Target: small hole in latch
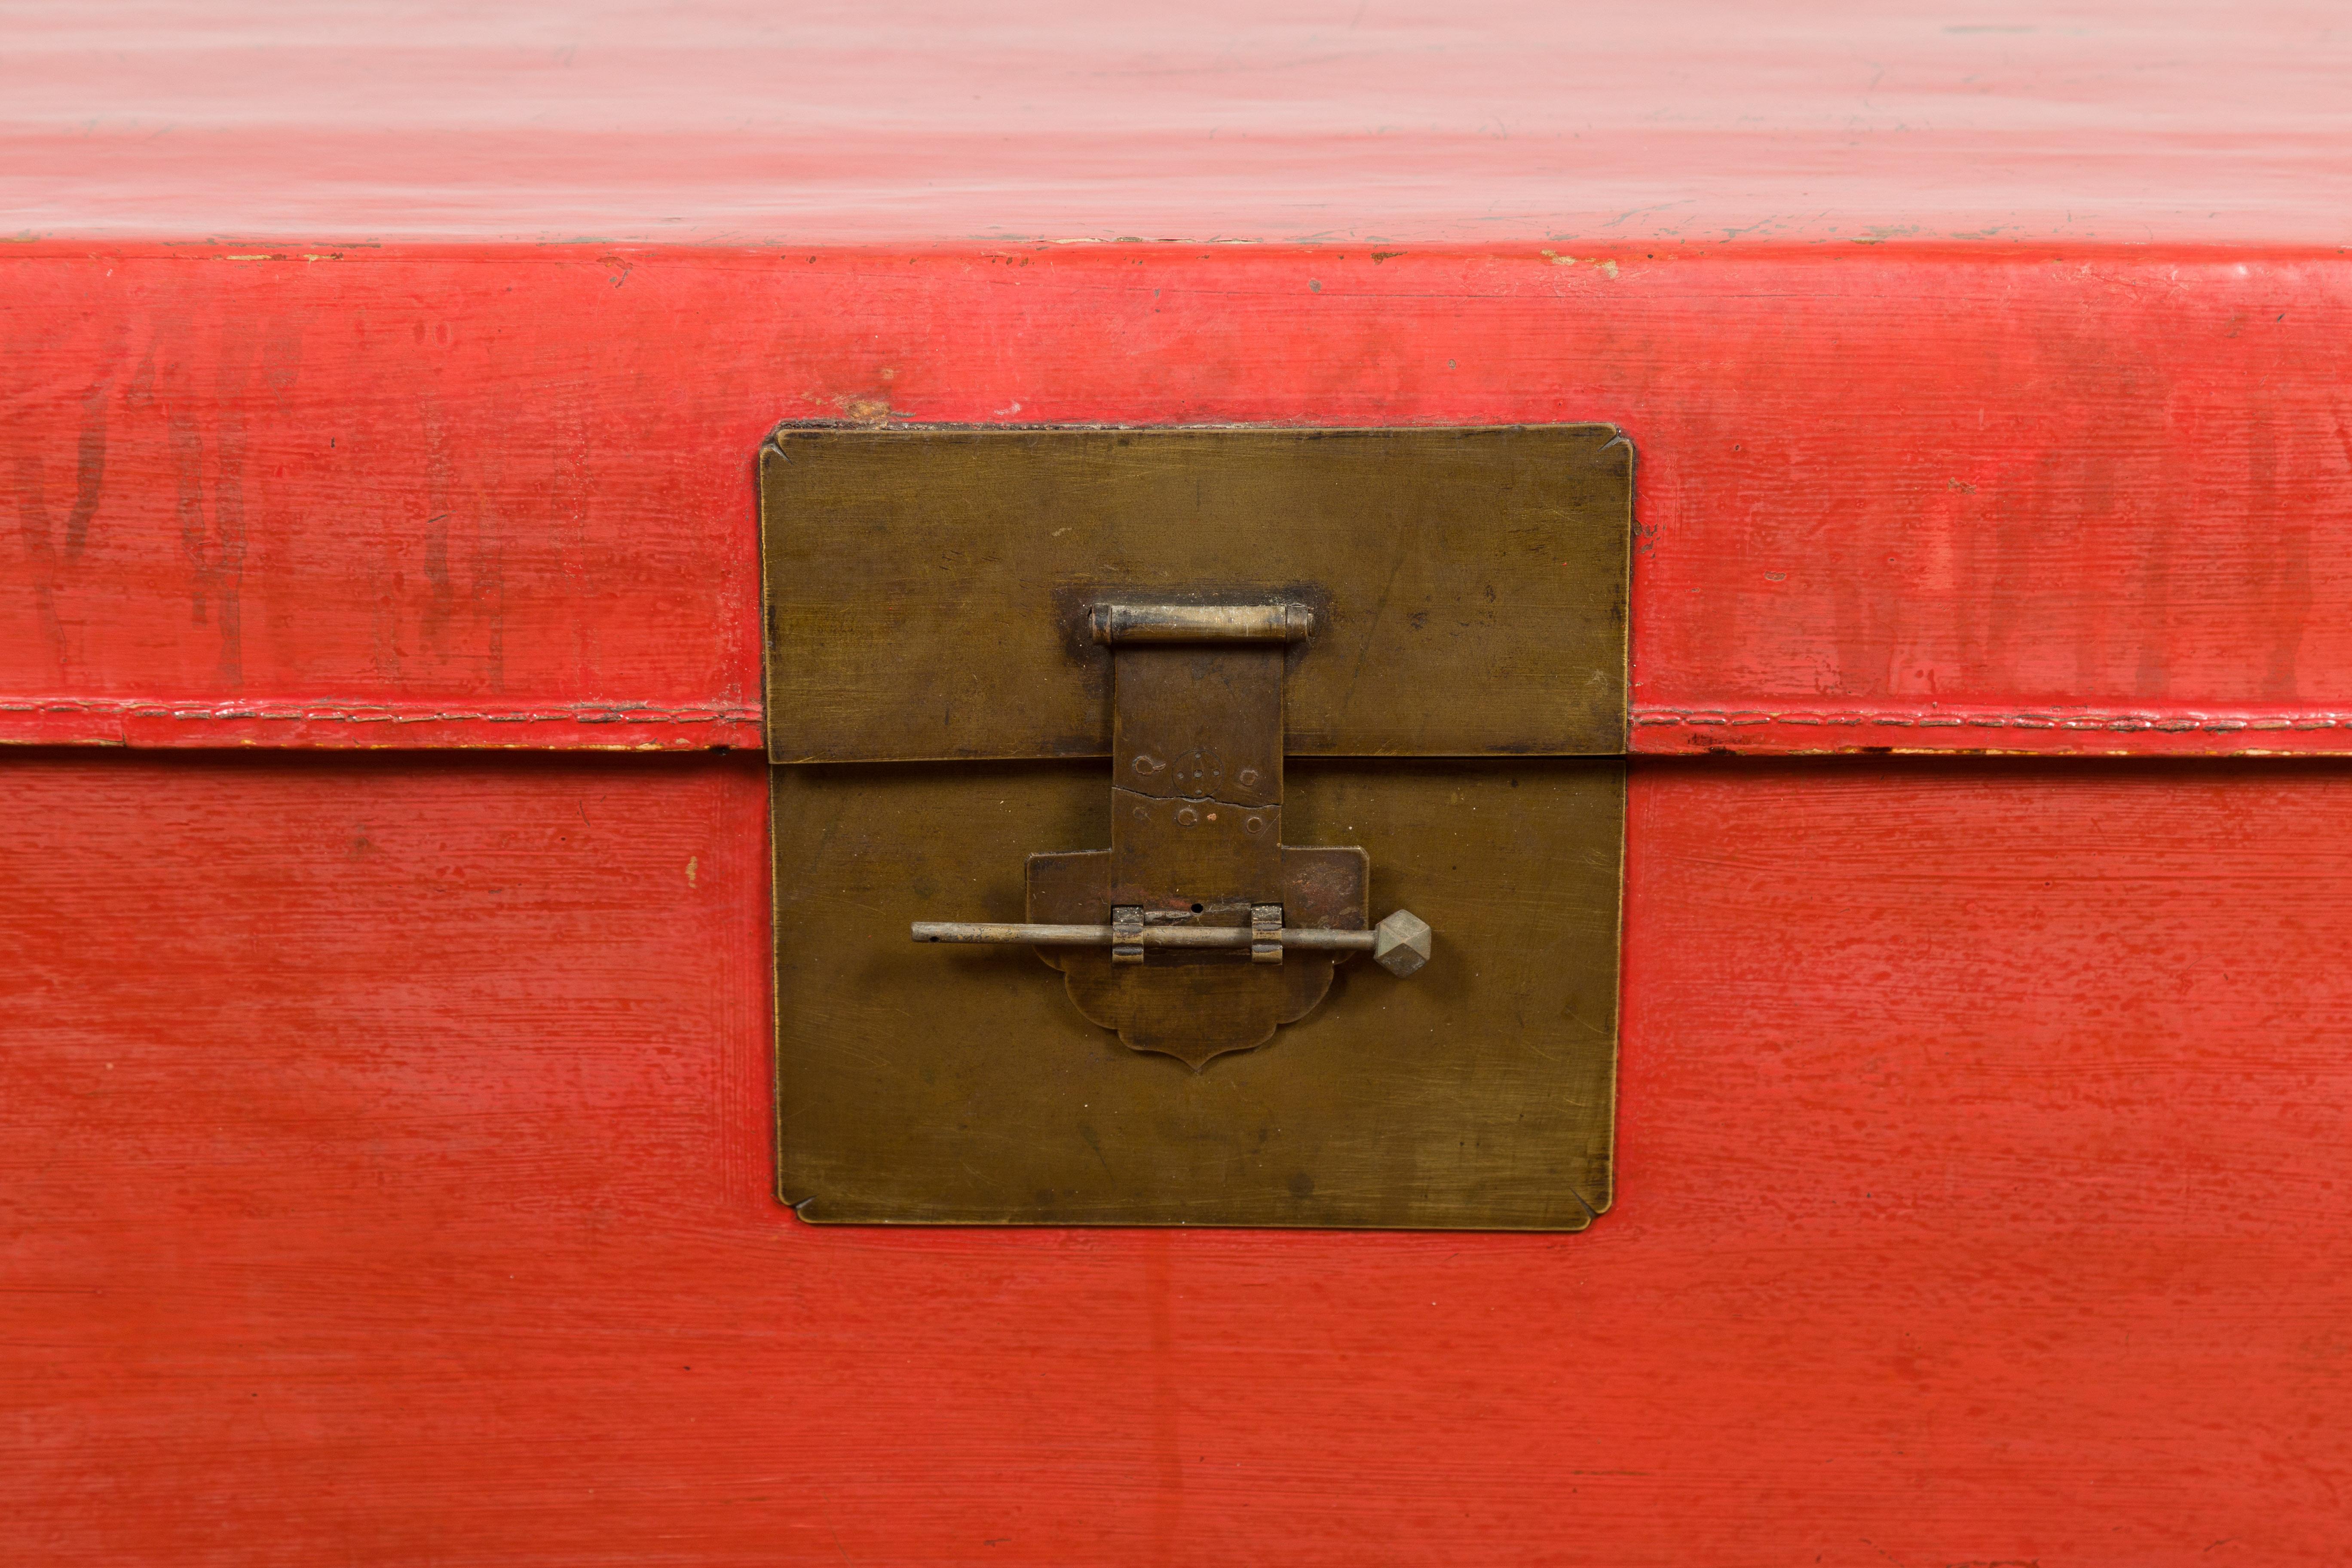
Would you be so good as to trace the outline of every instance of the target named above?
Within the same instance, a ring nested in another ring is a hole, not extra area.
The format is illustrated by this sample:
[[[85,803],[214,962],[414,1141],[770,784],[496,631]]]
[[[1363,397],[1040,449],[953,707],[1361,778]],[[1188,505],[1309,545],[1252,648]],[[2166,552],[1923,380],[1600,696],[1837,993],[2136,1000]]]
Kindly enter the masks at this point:
[[[1204,906],[1200,903],[1196,902],[1191,905],[1192,912],[1196,914],[1204,912]]]

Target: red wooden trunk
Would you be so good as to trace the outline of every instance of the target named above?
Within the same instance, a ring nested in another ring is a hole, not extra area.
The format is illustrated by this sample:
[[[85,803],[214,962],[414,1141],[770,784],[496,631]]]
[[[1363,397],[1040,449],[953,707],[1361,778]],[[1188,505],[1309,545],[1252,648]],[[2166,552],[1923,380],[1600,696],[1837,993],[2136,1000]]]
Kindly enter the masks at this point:
[[[1643,8],[1614,16],[1244,8],[1142,23],[1029,5],[1012,16],[709,10],[626,16],[21,11],[0,64],[0,341],[6,348],[1,597],[0,912],[0,1556],[13,1563],[2339,1563],[2350,1549],[2352,976],[2352,148],[2341,90],[2352,37],[2325,13],[2095,6],[2042,17]],[[751,456],[782,418],[1358,424],[1610,420],[1640,453],[1617,1203],[1576,1237],[812,1228],[772,1198],[767,878]]]

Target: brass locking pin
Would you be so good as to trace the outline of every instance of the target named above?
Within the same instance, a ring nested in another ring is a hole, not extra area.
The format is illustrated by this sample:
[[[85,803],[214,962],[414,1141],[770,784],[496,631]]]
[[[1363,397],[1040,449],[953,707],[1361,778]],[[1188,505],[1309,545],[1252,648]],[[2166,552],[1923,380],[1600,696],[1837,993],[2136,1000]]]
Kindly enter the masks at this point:
[[[1249,928],[1151,925],[1123,934],[1111,925],[978,922],[913,922],[910,934],[917,942],[997,943],[1055,946],[1112,946],[1115,942],[1172,948],[1243,948],[1267,940],[1268,933]],[[1400,978],[1413,973],[1428,961],[1433,928],[1409,910],[1392,912],[1370,931],[1282,928],[1271,933],[1272,940],[1289,949],[1372,952],[1376,961]]]

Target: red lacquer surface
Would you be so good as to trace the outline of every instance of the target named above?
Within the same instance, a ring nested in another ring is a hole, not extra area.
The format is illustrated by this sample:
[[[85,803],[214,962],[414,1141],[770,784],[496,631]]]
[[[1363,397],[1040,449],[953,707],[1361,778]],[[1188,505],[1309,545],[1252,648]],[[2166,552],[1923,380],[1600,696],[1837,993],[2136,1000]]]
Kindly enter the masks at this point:
[[[2352,34],[2326,9],[2098,5],[2024,15],[1676,4],[1607,13],[1504,6],[921,7],[89,7],[19,6],[0,76],[0,741],[184,749],[178,755],[0,755],[0,1556],[10,1563],[1726,1563],[2074,1568],[2341,1563],[2352,1465],[2352,1231],[2344,1215],[2352,763],[2157,753],[2352,750]],[[446,748],[756,748],[761,720],[751,454],[777,420],[1336,424],[1612,420],[1640,451],[1633,637],[1637,748],[1632,791],[1618,1205],[1576,1237],[818,1230],[771,1198],[764,779],[745,757],[460,756]],[[1826,748],[2135,752],[2142,761],[1705,758]],[[373,757],[188,751],[391,747]]]
[[[1454,423],[1601,419],[1622,425],[1640,452],[1633,647],[1638,744],[1650,749],[2346,750],[2352,737],[2352,258],[2147,252],[1641,250],[1130,247],[803,252],[588,247],[324,251],[37,246],[0,260],[0,327],[16,378],[4,427],[18,526],[0,538],[0,736],[155,745],[755,745],[759,690],[751,454],[777,420]]]
[[[550,4],[545,0],[324,6],[160,0],[95,8],[68,0],[22,0],[0,60],[0,214],[28,236],[319,240],[545,239],[897,245],[958,239],[1413,242],[1575,241],[1579,247],[1691,242],[2343,245],[2352,198],[2352,37],[2335,6],[2263,0],[2079,0],[1976,12],[1927,0],[1815,0],[1769,7],[1733,0],[1659,0],[1614,9],[1498,0],[1208,0],[1171,9],[1038,0],[978,6],[942,0]]]
[[[1759,1563],[2326,1564],[2341,1562],[2352,1372],[2352,1230],[2344,1214],[2352,774],[2337,763],[1658,762],[1638,766],[1632,803],[1619,1203],[1580,1237],[828,1230],[800,1225],[768,1196],[761,773],[744,759],[26,753],[0,767],[0,1541],[11,1563]]]

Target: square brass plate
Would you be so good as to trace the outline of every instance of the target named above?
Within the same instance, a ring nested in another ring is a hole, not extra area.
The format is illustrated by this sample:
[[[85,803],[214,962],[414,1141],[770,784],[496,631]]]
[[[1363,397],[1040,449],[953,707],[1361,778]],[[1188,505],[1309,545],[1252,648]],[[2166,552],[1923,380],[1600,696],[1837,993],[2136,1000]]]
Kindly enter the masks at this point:
[[[1631,519],[1632,454],[1612,428],[1583,426],[1464,430],[784,430],[762,456],[775,888],[779,1195],[812,1221],[1580,1229],[1610,1204],[1624,789],[1625,562]],[[1370,858],[1370,919],[1409,909],[1434,928],[1433,956],[1407,979],[1351,953],[1320,1004],[1263,1043],[1189,1066],[1087,1021],[1034,947],[916,944],[909,922],[1024,920],[1026,857],[1111,843],[1110,661],[1086,632],[1092,605],[1109,600],[1206,604],[1282,601],[1312,609],[1314,635],[1286,652],[1284,844],[1360,847]]]

